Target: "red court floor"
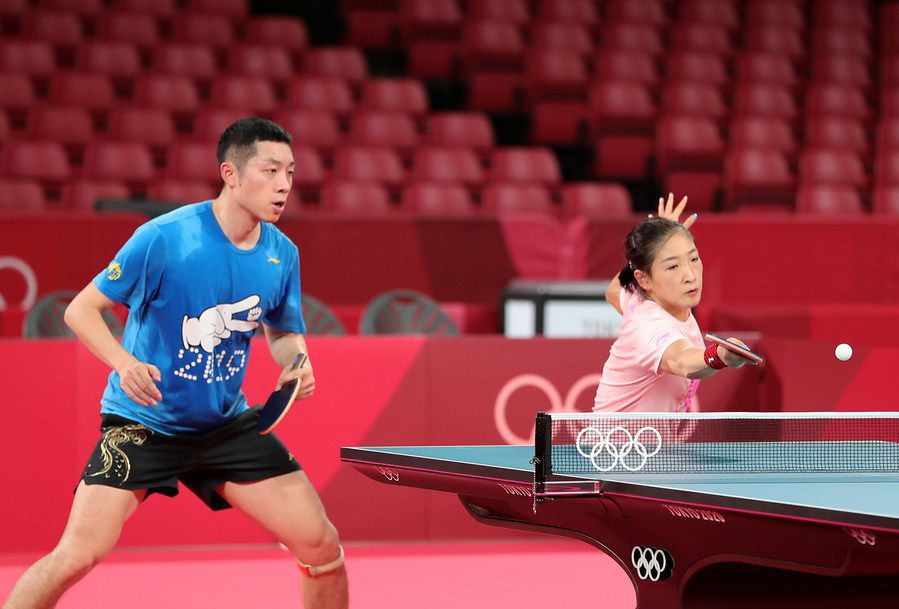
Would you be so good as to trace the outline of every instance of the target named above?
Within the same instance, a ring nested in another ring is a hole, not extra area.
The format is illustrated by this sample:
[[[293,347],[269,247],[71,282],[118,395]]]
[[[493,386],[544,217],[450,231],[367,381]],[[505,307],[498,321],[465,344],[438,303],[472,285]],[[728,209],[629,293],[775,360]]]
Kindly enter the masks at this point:
[[[574,606],[582,604],[587,594],[591,603],[606,609],[629,609],[635,606],[635,595],[627,576],[609,557],[579,541],[550,541],[544,542],[476,542],[411,545],[347,545],[346,550],[352,609],[462,609],[488,608],[543,609],[554,606]],[[252,548],[231,547],[210,549],[116,551],[61,600],[58,609],[94,609],[107,606],[127,606],[131,609],[255,609],[299,608],[298,575],[288,556],[278,548]],[[4,598],[14,582],[33,557],[0,555],[0,599]]]

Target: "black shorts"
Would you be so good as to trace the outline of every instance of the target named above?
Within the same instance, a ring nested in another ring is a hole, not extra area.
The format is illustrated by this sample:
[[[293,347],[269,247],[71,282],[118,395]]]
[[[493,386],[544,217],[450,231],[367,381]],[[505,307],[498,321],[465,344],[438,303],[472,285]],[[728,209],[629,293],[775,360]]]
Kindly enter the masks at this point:
[[[154,431],[140,424],[117,415],[102,414],[101,430],[102,436],[90,457],[81,478],[88,485],[96,484],[131,490],[147,490],[147,495],[158,493],[171,497],[177,495],[179,480],[214,511],[231,507],[215,489],[226,482],[252,482],[301,470],[300,465],[274,434],[260,435],[255,427],[259,408],[253,408],[241,414],[222,428],[197,436],[169,436]]]

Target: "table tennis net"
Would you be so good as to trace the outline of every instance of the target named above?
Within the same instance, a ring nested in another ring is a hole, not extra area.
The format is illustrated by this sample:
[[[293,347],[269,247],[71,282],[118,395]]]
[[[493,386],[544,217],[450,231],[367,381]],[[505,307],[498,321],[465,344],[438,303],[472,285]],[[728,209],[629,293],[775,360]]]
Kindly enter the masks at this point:
[[[856,473],[896,473],[899,469],[899,413],[874,413],[870,416],[806,413],[800,415],[740,414],[668,414],[585,413],[557,415],[539,414],[537,420],[537,456],[543,460],[545,474],[641,474]]]

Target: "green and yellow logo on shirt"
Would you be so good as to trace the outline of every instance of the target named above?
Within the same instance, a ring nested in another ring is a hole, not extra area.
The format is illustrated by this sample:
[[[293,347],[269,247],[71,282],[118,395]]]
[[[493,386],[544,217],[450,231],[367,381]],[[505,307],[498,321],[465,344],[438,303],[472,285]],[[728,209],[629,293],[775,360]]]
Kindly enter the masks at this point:
[[[122,270],[121,266],[116,260],[110,263],[108,270],[108,279],[112,281],[118,280],[122,275]]]

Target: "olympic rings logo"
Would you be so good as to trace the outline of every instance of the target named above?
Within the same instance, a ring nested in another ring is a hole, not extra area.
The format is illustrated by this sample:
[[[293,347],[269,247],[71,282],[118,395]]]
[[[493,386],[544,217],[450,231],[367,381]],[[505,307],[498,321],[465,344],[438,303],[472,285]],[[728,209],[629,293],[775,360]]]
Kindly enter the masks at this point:
[[[21,303],[21,308],[25,310],[31,309],[35,302],[38,290],[38,280],[33,270],[28,263],[20,258],[11,256],[0,256],[0,270],[7,269],[11,269],[19,272],[25,280],[26,286],[26,293]],[[7,304],[1,293],[0,296],[0,310],[6,309]]]
[[[400,478],[399,473],[394,469],[379,467],[377,466],[373,468],[390,482],[399,482]]]
[[[541,404],[533,410],[542,410],[552,414],[566,412],[570,413],[577,412],[575,405],[577,400],[586,389],[595,391],[600,379],[600,374],[589,374],[576,381],[570,389],[564,399],[559,391],[553,383],[544,377],[536,374],[523,374],[512,378],[504,385],[497,396],[494,407],[494,419],[498,433],[507,444],[534,444],[534,429],[532,424],[529,437],[523,438],[513,431],[509,423],[507,409],[509,400],[514,393],[523,388],[531,387],[542,391],[548,400],[548,405]]]
[[[869,545],[874,546],[876,543],[876,539],[875,535],[866,530],[851,528],[844,528],[844,531],[859,543],[862,545]]]
[[[640,546],[636,546],[632,549],[631,562],[635,569],[636,567],[638,577],[643,580],[649,580],[655,582],[666,579],[671,575],[675,563],[669,553],[664,550]]]
[[[604,434],[599,428],[588,426],[581,430],[576,437],[576,448],[579,454],[590,460],[596,470],[605,472],[610,471],[618,465],[630,471],[636,472],[644,468],[648,462],[649,458],[658,454],[662,447],[663,442],[661,433],[655,427],[647,426],[641,428],[634,436],[626,428],[619,426],[614,427]],[[644,434],[656,436],[654,447],[650,450],[641,439]],[[633,452],[637,458],[628,464],[627,457]],[[609,460],[605,464],[602,459]]]

